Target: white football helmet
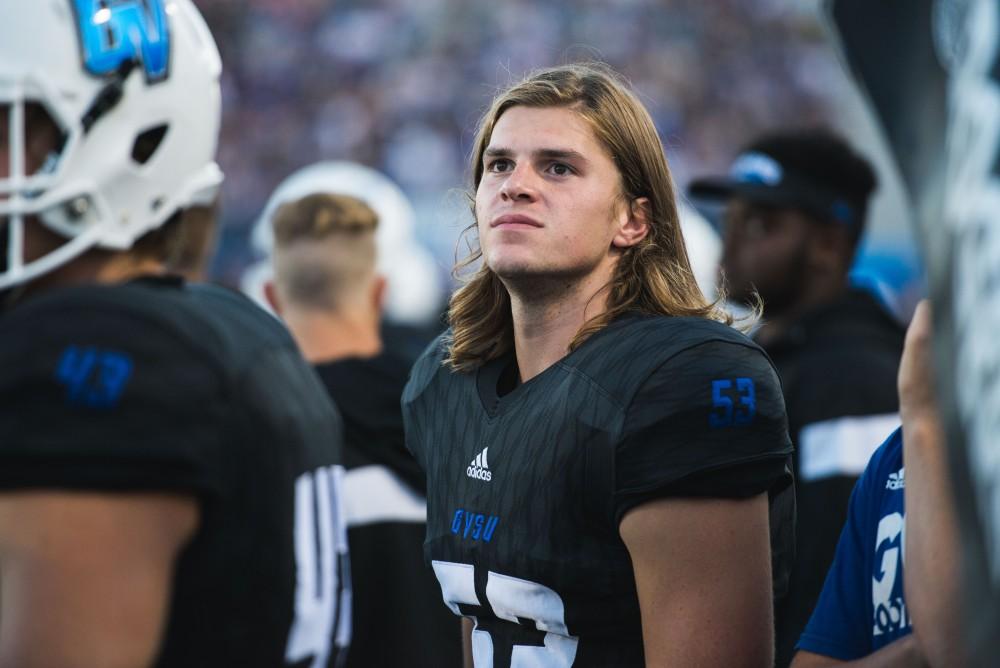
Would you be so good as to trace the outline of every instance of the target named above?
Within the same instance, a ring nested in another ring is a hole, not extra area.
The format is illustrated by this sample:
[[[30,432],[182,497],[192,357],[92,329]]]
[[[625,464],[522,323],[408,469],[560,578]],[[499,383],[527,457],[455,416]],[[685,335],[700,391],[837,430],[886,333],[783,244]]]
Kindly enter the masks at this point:
[[[223,176],[214,160],[221,116],[221,58],[209,30],[191,0],[0,0],[7,7],[0,25],[0,111],[8,126],[0,130],[0,247],[6,246],[6,258],[0,258],[0,289],[25,282],[54,269],[93,247],[123,250],[185,207],[213,202]],[[24,120],[42,108],[62,134],[60,142],[44,160],[31,159],[31,129]],[[39,258],[24,258],[24,220],[30,215],[68,241],[57,249]],[[31,162],[42,163],[31,173],[26,173]]]
[[[341,194],[355,197],[365,202],[375,211],[379,221],[376,229],[377,271],[386,277],[387,284],[384,311],[387,320],[402,324],[423,325],[436,316],[443,302],[441,273],[429,251],[419,244],[415,234],[416,216],[412,204],[400,188],[382,173],[360,164],[347,161],[329,161],[312,164],[293,173],[276,188],[256,222],[251,235],[251,244],[262,260],[247,269],[242,278],[242,290],[269,311],[262,287],[273,275],[270,256],[273,248],[272,218],[280,205],[317,193]]]

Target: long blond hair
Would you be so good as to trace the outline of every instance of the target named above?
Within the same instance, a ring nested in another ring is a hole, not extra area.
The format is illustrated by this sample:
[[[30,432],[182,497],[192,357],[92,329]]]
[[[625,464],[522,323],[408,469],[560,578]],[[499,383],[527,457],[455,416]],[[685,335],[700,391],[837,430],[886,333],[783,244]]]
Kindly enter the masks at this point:
[[[670,171],[655,127],[645,108],[617,75],[603,65],[577,64],[538,70],[497,96],[479,124],[471,160],[472,200],[483,175],[483,155],[498,120],[505,111],[515,106],[538,108],[569,107],[589,123],[596,137],[613,158],[621,177],[622,196],[627,203],[642,197],[648,198],[649,233],[641,242],[622,251],[608,289],[607,310],[585,322],[570,344],[571,350],[626,311],[660,315],[704,317],[731,324],[732,318],[715,303],[708,302],[695,281],[682,237]],[[496,274],[484,263],[450,299],[448,318],[452,332],[446,363],[457,371],[470,371],[513,348],[513,328],[509,293]],[[456,265],[456,273],[480,260],[483,252],[476,240],[470,243],[470,254]],[[465,232],[475,232],[475,222]]]

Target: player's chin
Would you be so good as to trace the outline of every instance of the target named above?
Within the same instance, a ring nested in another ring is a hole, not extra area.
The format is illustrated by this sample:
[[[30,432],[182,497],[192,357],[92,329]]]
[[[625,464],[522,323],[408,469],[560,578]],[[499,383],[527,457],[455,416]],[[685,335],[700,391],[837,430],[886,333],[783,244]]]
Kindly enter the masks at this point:
[[[521,283],[564,273],[559,267],[554,267],[549,263],[522,258],[507,258],[500,261],[487,263],[490,269],[505,283]]]
[[[501,276],[509,274],[519,274],[535,270],[539,264],[538,254],[521,244],[491,244],[484,248],[484,258],[487,265],[495,273]]]
[[[549,263],[539,262],[537,263],[508,263],[489,266],[509,290],[527,291],[533,294],[538,294],[549,291],[555,287],[561,289],[579,279],[585,273],[574,267],[568,267]]]
[[[498,277],[505,280],[517,280],[549,273],[551,268],[533,258],[521,256],[516,258],[509,255],[488,259],[487,264]]]

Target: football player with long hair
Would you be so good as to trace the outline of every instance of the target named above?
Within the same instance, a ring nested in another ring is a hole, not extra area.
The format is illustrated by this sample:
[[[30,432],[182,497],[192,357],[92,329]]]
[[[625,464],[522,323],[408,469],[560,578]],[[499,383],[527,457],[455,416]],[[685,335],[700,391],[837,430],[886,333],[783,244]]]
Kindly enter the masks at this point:
[[[187,209],[212,204],[223,177],[214,160],[220,121],[220,56],[207,27],[191,1],[3,0],[5,20],[0,23],[0,288],[4,292],[0,336],[0,666],[37,667],[241,666],[334,665],[349,635],[346,546],[339,502],[341,419],[286,331],[247,299],[224,289],[187,283],[165,271]]]
[[[474,274],[450,301],[449,330],[429,348],[414,368],[403,399],[408,445],[428,475],[428,532],[425,547],[449,607],[465,619],[474,666],[771,666],[773,659],[772,597],[785,589],[792,538],[791,450],[779,381],[767,357],[698,289],[684,248],[671,177],[660,141],[648,112],[617,76],[601,66],[571,65],[536,72],[499,94],[481,122],[472,155]]]

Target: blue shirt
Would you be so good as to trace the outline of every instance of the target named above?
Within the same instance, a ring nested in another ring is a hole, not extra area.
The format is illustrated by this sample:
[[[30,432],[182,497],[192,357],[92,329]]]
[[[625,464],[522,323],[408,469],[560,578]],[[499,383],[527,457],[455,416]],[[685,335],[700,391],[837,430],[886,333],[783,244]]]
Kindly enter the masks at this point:
[[[814,612],[797,645],[798,649],[846,661],[864,657],[910,633],[912,629],[903,596],[904,514],[904,473],[901,429],[897,429],[876,451],[852,492],[847,520],[840,537],[835,557]]]

